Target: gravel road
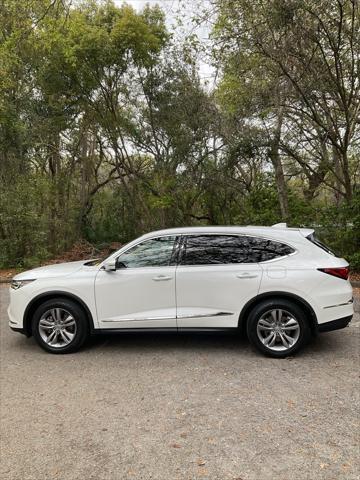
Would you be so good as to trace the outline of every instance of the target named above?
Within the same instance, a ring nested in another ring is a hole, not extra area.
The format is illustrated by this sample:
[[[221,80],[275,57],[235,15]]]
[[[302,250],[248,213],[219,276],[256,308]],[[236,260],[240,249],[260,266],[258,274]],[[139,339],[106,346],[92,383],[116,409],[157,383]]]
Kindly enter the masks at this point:
[[[138,334],[95,338],[80,353],[64,356],[49,355],[38,348],[33,340],[8,330],[6,310],[8,301],[7,286],[0,288],[1,378],[1,464],[0,477],[4,480],[120,480],[128,479],[185,480],[195,479],[229,480],[313,480],[360,479],[359,402],[360,380],[359,376],[360,314],[356,314],[350,327],[336,332],[322,334],[296,357],[283,360],[265,358],[254,352],[244,339],[230,336]]]

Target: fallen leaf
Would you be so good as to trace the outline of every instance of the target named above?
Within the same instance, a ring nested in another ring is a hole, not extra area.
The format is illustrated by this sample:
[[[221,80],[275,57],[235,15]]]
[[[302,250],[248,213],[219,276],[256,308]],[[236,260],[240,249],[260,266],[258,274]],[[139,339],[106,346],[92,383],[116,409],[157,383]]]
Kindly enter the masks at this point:
[[[198,475],[201,476],[207,476],[208,474],[208,470],[206,468],[202,467],[201,466],[198,470]]]

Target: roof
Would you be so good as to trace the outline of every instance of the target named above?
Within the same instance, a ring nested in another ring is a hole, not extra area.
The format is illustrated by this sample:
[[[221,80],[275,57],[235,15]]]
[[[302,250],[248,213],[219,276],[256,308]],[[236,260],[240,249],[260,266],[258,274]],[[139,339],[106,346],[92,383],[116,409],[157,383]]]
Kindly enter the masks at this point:
[[[299,228],[289,228],[285,226],[287,224],[279,224],[272,226],[215,226],[187,227],[171,228],[150,232],[143,237],[152,237],[155,235],[168,235],[175,234],[173,235],[188,234],[214,233],[235,234],[253,234],[276,238],[287,238],[300,235],[300,234],[304,237],[313,233],[313,229]]]

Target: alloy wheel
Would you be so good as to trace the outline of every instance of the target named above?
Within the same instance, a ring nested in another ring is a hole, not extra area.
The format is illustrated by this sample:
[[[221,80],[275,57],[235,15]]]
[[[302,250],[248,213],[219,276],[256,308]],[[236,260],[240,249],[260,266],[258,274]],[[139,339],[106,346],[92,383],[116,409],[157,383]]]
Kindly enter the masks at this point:
[[[266,348],[273,351],[285,351],[291,349],[298,341],[300,334],[300,324],[293,314],[283,309],[278,308],[276,309],[269,310],[262,315],[258,321],[257,326],[257,334],[259,339]]]
[[[48,345],[54,348],[61,348],[70,344],[76,335],[77,327],[75,319],[68,311],[62,308],[57,307],[46,311],[40,318],[38,326],[40,335],[43,341]]]

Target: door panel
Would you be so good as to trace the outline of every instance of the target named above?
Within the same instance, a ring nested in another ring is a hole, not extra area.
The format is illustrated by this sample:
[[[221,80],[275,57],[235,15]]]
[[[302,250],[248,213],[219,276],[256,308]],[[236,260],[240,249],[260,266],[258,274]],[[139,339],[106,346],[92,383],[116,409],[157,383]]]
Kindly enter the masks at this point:
[[[162,327],[167,328],[176,327],[175,271],[175,265],[166,267],[122,268],[113,272],[99,271],[95,282],[96,302],[100,328],[152,328]]]
[[[259,290],[262,276],[262,268],[257,262],[257,255],[249,237],[223,234],[201,234],[184,236],[181,249],[180,264],[177,269],[176,278],[177,304],[177,320],[178,328],[220,328],[237,327],[240,312],[247,301],[256,296]]]
[[[232,264],[227,265],[185,266],[178,266],[176,274],[177,309],[177,322],[178,328],[222,328],[237,327],[240,313],[244,305],[258,293],[262,275],[262,267],[257,264]]]
[[[172,235],[164,236],[151,238],[135,244],[120,253],[116,260],[117,269],[113,271],[106,271],[100,270],[96,278],[95,287],[96,303],[100,328],[176,328],[175,270],[176,270],[174,257],[177,251],[176,237]]]

